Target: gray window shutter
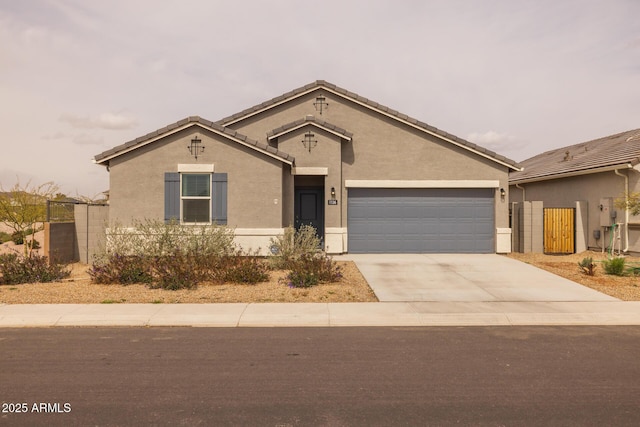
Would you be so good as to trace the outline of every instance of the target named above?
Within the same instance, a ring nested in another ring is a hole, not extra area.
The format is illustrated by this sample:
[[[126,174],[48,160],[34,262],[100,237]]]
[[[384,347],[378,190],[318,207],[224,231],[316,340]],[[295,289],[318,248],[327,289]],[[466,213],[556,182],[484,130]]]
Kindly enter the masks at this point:
[[[227,173],[214,173],[212,176],[212,206],[211,210],[212,218],[212,222],[223,225],[227,225]]]
[[[164,207],[164,217],[165,223],[172,221],[170,220],[179,221],[180,219],[180,177],[179,173],[167,172],[165,175]]]

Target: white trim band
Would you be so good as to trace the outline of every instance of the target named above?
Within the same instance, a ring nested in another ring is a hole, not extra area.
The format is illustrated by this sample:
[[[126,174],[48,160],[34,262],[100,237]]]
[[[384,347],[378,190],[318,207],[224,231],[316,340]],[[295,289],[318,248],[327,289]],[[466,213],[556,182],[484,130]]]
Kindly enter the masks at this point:
[[[233,231],[236,236],[273,236],[280,235],[284,234],[285,229],[281,228],[235,228]]]
[[[293,167],[291,170],[293,175],[307,175],[324,176],[328,176],[328,167]]]
[[[350,188],[499,188],[500,184],[499,180],[345,180],[345,187]]]
[[[185,173],[214,173],[214,164],[178,164],[178,172]]]

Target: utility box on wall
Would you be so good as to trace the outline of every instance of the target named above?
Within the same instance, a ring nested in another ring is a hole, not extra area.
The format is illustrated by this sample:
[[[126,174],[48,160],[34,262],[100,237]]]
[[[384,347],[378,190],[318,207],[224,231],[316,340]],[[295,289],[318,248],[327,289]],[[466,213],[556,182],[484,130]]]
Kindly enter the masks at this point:
[[[602,198],[599,205],[600,213],[600,227],[609,227],[615,223],[616,213],[613,206],[613,198]]]

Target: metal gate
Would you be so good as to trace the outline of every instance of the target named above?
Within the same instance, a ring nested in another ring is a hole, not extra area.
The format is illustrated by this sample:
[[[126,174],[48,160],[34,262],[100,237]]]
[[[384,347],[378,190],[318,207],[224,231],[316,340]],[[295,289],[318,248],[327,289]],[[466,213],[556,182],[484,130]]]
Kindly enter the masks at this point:
[[[551,254],[570,254],[575,252],[575,208],[544,208],[544,253]]]

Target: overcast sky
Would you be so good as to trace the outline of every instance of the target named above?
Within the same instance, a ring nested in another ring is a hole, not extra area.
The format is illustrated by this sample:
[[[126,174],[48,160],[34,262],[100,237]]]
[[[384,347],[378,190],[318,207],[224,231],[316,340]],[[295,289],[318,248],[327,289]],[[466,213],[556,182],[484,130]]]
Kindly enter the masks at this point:
[[[192,1],[134,0],[0,0],[0,182],[5,189],[15,184],[17,175],[23,183],[55,181],[67,195],[94,196],[108,188],[108,172],[90,161],[98,153],[194,114],[215,121],[314,81],[320,78],[518,161],[547,150],[640,127],[640,0],[415,0],[353,0]]]

